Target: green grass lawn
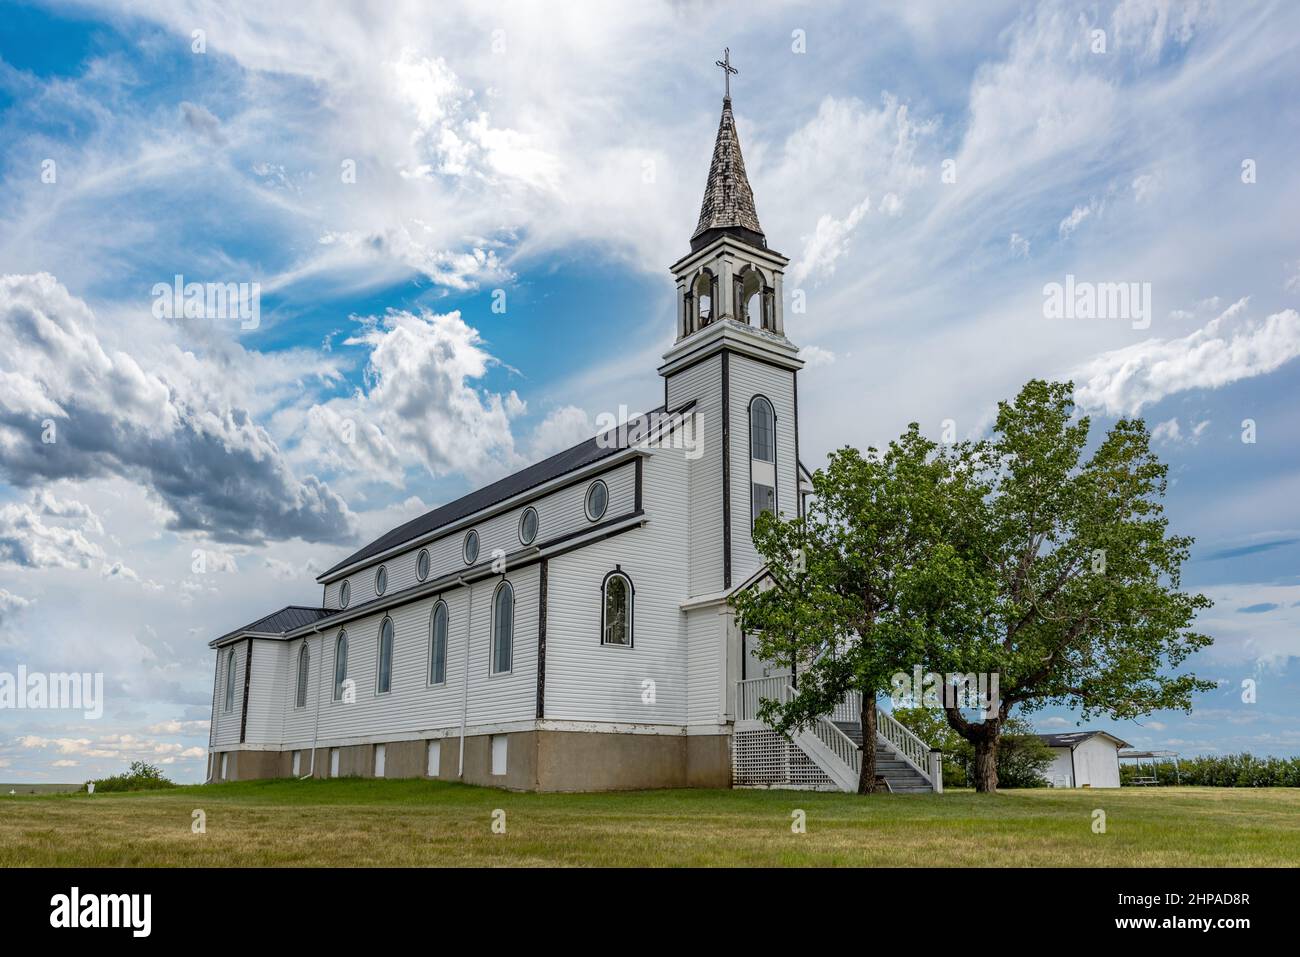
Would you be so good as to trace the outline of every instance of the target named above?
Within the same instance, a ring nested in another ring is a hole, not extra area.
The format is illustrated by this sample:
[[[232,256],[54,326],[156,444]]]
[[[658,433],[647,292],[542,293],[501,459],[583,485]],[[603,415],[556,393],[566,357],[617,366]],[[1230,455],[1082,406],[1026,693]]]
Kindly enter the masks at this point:
[[[530,794],[418,780],[345,779],[232,783],[128,794],[0,796],[0,866],[456,865],[489,866],[575,865],[714,866],[756,865],[961,866],[1076,865],[1106,867],[1199,866],[1295,866],[1300,864],[1300,790],[1191,788],[1009,791],[987,797],[962,791],[938,795],[864,797],[809,792],[681,790],[590,794]],[[791,833],[792,811],[806,812],[806,834]],[[1106,813],[1106,834],[1093,833],[1093,810]],[[192,833],[193,811],[206,814],[206,833]],[[506,833],[493,833],[493,813],[504,810]]]

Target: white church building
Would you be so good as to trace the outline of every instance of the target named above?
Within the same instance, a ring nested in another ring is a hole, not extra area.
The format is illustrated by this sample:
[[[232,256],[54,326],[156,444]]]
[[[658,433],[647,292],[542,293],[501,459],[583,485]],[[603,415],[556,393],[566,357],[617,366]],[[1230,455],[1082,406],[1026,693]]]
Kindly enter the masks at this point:
[[[799,514],[812,485],[799,457],[798,350],[786,336],[782,284],[787,258],[768,247],[745,172],[729,94],[725,99],[698,223],[686,254],[670,267],[676,281],[676,341],[662,358],[663,402],[660,408],[396,527],[322,573],[320,606],[288,606],[211,641],[215,662],[208,780],[301,776],[419,776],[528,790],[772,786],[856,789],[861,737],[854,701],[788,740],[756,720],[759,700],[789,693],[790,670],[758,661],[736,625],[729,598],[764,575],[750,532],[758,513]],[[928,747],[882,713],[878,752],[880,772],[894,790],[930,790],[936,781]]]

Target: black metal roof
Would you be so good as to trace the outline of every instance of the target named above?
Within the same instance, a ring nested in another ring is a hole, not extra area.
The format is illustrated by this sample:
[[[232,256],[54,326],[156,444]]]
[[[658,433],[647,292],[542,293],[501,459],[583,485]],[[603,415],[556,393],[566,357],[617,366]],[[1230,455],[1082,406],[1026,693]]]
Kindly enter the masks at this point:
[[[311,624],[330,614],[330,609],[303,606],[289,605],[247,625],[229,632],[214,640],[211,644],[216,644],[235,635],[248,632],[275,634],[291,631],[300,627]]]
[[[318,576],[318,582],[342,569],[434,531],[567,473],[623,450],[623,446],[617,441],[601,441],[603,433],[424,514],[391,530]],[[664,405],[630,419],[627,427],[630,431],[633,423],[646,416],[664,411]]]
[[[1073,748],[1084,741],[1098,734],[1104,734],[1118,742],[1120,747],[1129,747],[1128,743],[1107,732],[1097,731],[1079,731],[1077,732],[1040,734],[1035,735],[1049,747],[1066,747]]]

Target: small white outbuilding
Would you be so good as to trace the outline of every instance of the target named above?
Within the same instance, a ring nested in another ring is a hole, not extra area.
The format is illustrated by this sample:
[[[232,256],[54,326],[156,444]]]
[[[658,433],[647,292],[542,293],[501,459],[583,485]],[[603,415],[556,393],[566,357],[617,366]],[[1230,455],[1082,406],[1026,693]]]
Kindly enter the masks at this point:
[[[1112,788],[1120,786],[1119,762],[1119,749],[1131,745],[1104,731],[1080,731],[1067,733],[1041,734],[1037,736],[1053,751],[1054,761],[1042,772],[1052,787],[1077,787]]]

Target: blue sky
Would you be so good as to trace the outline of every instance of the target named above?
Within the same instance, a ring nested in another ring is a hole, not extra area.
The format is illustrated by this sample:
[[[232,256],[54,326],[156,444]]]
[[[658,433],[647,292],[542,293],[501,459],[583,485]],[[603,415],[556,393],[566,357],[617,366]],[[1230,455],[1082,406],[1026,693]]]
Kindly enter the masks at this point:
[[[101,721],[62,712],[0,712],[0,780],[80,780],[140,757],[163,762],[179,780],[200,777],[212,681],[207,639],[285,603],[318,601],[314,576],[369,536],[588,434],[598,413],[655,406],[662,391],[654,368],[675,330],[668,265],[688,249],[718,118],[721,47],[731,46],[737,121],[760,216],[771,245],[792,258],[786,286],[806,296],[807,312],[788,311],[787,331],[809,360],[800,385],[801,452],[812,467],[839,444],[882,444],[914,420],[937,437],[948,419],[962,436],[982,434],[996,404],[1032,376],[1071,378],[1098,428],[1127,413],[1145,417],[1172,472],[1167,506],[1174,530],[1197,537],[1184,582],[1216,600],[1201,626],[1218,640],[1193,666],[1221,683],[1194,711],[1102,726],[1139,745],[1198,752],[1300,753],[1300,415],[1294,397],[1300,384],[1300,170],[1294,160],[1300,116],[1300,9],[1286,3],[995,2],[980,3],[747,4],[742,18],[724,5],[644,4],[610,17],[595,6],[479,3],[305,4],[291,17],[258,3],[5,3],[0,20],[0,590],[0,669],[104,671],[111,699]],[[154,318],[152,288],[179,274],[192,281],[261,283],[260,323]],[[1151,283],[1151,322],[1045,318],[1042,287],[1069,275],[1083,281]],[[1037,715],[1042,731],[1073,727],[1072,714]],[[62,425],[54,445],[37,444],[41,421]],[[1257,702],[1241,702],[1242,680],[1258,681]]]

